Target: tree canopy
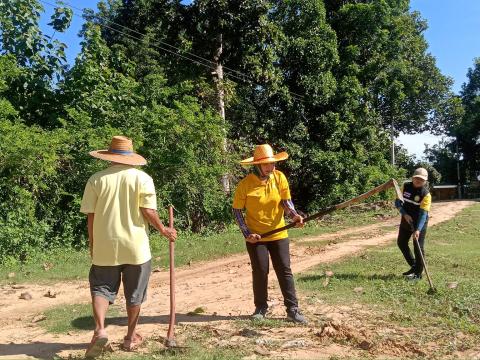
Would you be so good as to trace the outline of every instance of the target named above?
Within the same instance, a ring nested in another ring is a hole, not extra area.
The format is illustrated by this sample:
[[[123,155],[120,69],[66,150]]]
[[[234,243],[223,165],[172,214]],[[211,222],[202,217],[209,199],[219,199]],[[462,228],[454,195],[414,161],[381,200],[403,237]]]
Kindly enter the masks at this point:
[[[449,92],[451,81],[440,73],[423,37],[426,25],[420,14],[410,12],[408,0],[335,1],[331,0],[197,0],[186,6],[179,0],[110,1],[98,3],[98,11],[86,11],[81,50],[74,64],[66,64],[65,45],[43,33],[38,24],[43,8],[37,0],[0,1],[0,160],[0,253],[2,257],[27,256],[29,249],[57,246],[82,246],[85,222],[78,210],[84,186],[89,175],[106,165],[89,157],[88,151],[105,147],[114,133],[132,137],[136,150],[150,161],[145,169],[155,180],[160,207],[173,203],[179,212],[179,227],[196,231],[206,228],[218,228],[231,221],[229,210],[231,197],[223,192],[220,179],[227,172],[234,185],[245,172],[234,161],[250,155],[255,144],[269,142],[277,151],[288,150],[291,159],[279,165],[289,176],[294,200],[303,211],[311,211],[358,194],[392,177],[403,177],[406,169],[389,163],[390,131],[415,133],[457,121],[458,100]],[[461,103],[469,120],[455,125],[455,132],[469,134],[476,130],[476,85],[464,87]],[[73,14],[69,6],[59,4],[49,24],[54,31],[67,31]],[[225,122],[218,114],[219,85],[225,95]],[[474,68],[469,76],[472,80],[480,78]],[[220,65],[224,73],[223,81],[216,72]]]

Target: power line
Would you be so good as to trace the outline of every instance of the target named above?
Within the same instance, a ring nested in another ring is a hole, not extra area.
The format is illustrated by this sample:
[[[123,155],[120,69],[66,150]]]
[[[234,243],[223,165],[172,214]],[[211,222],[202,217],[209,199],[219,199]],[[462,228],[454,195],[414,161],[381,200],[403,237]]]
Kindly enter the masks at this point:
[[[160,40],[156,40],[163,46],[154,43],[150,43],[151,46],[166,52],[212,70],[216,70],[216,63],[193,53],[187,52],[179,48]],[[225,69],[224,74],[228,77],[235,79],[241,82],[245,82],[257,86],[262,86],[251,79],[251,77],[237,70],[232,69],[225,66],[221,66]],[[99,23],[98,25],[134,40],[143,41],[143,39],[107,25],[103,23]],[[93,14],[93,16],[104,21],[122,28],[142,36],[146,36],[145,34],[112,21],[99,15]],[[303,102],[305,103],[304,96],[291,91],[287,92],[296,100]],[[84,17],[72,10],[83,11],[84,10],[68,4],[69,5],[63,5],[71,9],[73,15],[83,19]],[[56,5],[44,0],[38,0],[44,4],[56,8],[58,6]],[[191,57],[197,58],[193,60]],[[231,72],[236,73],[236,74],[229,73]],[[170,50],[174,49],[178,51]],[[170,48],[163,47],[165,46],[166,46]]]
[[[206,62],[212,64],[212,67],[218,65],[213,61],[202,57],[198,55],[181,49],[172,45],[161,40],[157,40],[157,42],[163,45],[176,50],[180,52],[183,52],[193,57]],[[146,35],[134,29],[132,29],[121,24],[115,22],[109,19],[93,13],[93,16],[109,23],[120,27],[124,29],[132,32],[140,36],[144,36]],[[223,68],[236,73],[241,76],[246,78],[250,78],[252,81],[251,77],[237,70],[230,68],[224,65]],[[68,4],[69,7],[83,12],[85,10],[72,5]]]

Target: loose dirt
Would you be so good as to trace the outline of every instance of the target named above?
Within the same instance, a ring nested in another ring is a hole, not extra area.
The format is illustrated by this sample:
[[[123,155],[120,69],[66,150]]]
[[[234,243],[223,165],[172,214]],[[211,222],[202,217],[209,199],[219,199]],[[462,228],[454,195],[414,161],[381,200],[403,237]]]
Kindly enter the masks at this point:
[[[63,305],[89,302],[89,290],[87,281],[73,281],[46,285],[30,284],[0,287],[0,359],[17,359],[80,356],[92,336],[90,331],[79,331],[67,334],[49,334],[41,327],[39,319],[45,310]],[[191,327],[223,326],[231,330],[231,320],[247,317],[253,310],[251,282],[251,271],[248,257],[245,253],[183,268],[177,270],[177,316],[180,332]],[[290,358],[327,358],[333,355],[341,356],[372,348],[371,354],[394,357],[398,354],[422,355],[417,350],[400,341],[373,345],[369,333],[360,332],[347,323],[349,310],[320,303],[303,307],[307,314],[321,314],[327,321],[317,328],[314,323],[308,327],[288,327],[264,332],[280,340],[281,344],[276,351],[264,350],[264,344],[257,344],[252,358],[259,356]],[[367,226],[352,228],[331,234],[292,240],[291,253],[292,267],[295,274],[320,264],[334,262],[374,246],[382,246],[392,243],[396,237],[399,219],[389,219]],[[169,294],[168,271],[152,273],[148,299],[143,308],[139,331],[147,338],[158,339],[167,332]],[[434,225],[454,217],[458,212],[475,203],[471,201],[439,202],[433,205],[429,225]],[[283,318],[285,314],[275,276],[272,271],[269,289],[271,301],[270,306],[273,317]],[[125,334],[125,317],[114,320],[107,330],[114,347],[118,345]],[[323,248],[308,246],[309,242],[330,241]],[[200,307],[205,310],[204,314],[193,316],[187,314]],[[33,297],[29,300],[19,299],[21,293],[27,292]],[[349,341],[345,345],[337,343],[339,337]],[[123,296],[119,296],[117,303],[125,304]],[[56,297],[45,297],[50,290]],[[236,336],[242,340],[246,336]]]

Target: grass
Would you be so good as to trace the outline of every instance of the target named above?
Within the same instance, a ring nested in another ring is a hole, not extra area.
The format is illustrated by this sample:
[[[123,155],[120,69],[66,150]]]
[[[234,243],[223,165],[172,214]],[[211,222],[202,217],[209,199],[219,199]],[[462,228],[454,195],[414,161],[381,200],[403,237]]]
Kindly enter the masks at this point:
[[[213,348],[206,349],[202,344],[197,341],[191,341],[186,344],[188,348],[182,351],[172,350],[168,350],[151,341],[147,342],[148,352],[146,353],[128,353],[123,351],[119,351],[114,353],[105,353],[97,359],[104,360],[149,360],[164,359],[187,360],[239,360],[244,358],[245,354],[242,350],[236,349],[223,349]],[[79,355],[77,356],[70,356],[69,359],[84,359],[84,355]],[[53,359],[60,360],[64,358],[56,357]]]
[[[60,333],[64,334],[70,332],[82,330],[91,330],[95,328],[94,320],[92,316],[92,311],[91,304],[80,304],[64,305],[51,308],[44,312],[46,319],[38,323],[50,333]],[[109,309],[106,323],[107,325],[112,322],[112,317],[118,316],[121,314],[121,310],[117,305],[112,305]]]
[[[206,349],[199,341],[191,341],[186,344],[188,348],[182,351],[167,350],[153,343],[149,344],[149,351],[145,354],[134,353],[130,354],[121,352],[112,354],[106,354],[100,357],[101,360],[153,360],[157,359],[196,360],[240,360],[245,356],[243,351],[238,349],[226,349],[210,348]]]
[[[454,219],[430,228],[427,234],[426,245],[427,264],[438,292],[433,295],[427,295],[428,285],[426,278],[418,283],[411,283],[404,280],[400,274],[408,268],[405,261],[395,245],[380,249],[376,248],[340,262],[319,267],[296,278],[300,290],[329,304],[351,305],[361,303],[372,312],[372,318],[368,321],[375,321],[379,324],[400,326],[414,328],[418,340],[423,342],[445,340],[440,346],[445,353],[453,351],[451,342],[459,332],[470,337],[470,341],[480,341],[480,284],[478,277],[480,266],[478,259],[478,236],[480,228],[480,203],[464,210]],[[327,268],[335,273],[327,287],[323,287],[324,273]],[[459,286],[452,290],[446,285],[456,281]],[[361,286],[364,292],[358,293],[353,290]]]
[[[68,280],[87,279],[90,266],[90,257],[86,250],[78,251],[71,249],[56,249],[47,252],[31,254],[26,262],[0,265],[0,284],[19,283],[29,282],[46,283]],[[244,252],[245,248],[244,240],[237,228],[233,225],[223,232],[215,234],[196,234],[181,232],[175,246],[176,266],[183,266],[193,262],[206,261],[233,254]],[[289,229],[290,238],[295,239],[307,236],[318,235],[338,231],[349,227],[365,225],[377,221],[376,216],[380,213],[394,216],[395,210],[350,210],[346,209],[333,214],[318,222],[309,223],[304,229]],[[153,260],[153,267],[168,268],[168,242],[162,237],[155,233],[151,237],[151,245]],[[13,273],[13,277],[8,276]]]

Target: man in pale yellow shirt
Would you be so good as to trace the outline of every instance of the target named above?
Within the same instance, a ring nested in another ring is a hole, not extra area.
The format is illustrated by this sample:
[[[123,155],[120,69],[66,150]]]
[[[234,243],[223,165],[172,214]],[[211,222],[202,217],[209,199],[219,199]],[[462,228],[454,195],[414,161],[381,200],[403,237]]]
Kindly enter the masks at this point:
[[[140,345],[143,339],[135,330],[138,322],[141,305],[146,298],[148,283],[151,271],[151,255],[149,243],[149,223],[172,242],[176,240],[176,232],[174,228],[165,227],[160,220],[156,211],[156,197],[154,184],[151,177],[134,166],[147,164],[142,156],[133,152],[132,140],[122,136],[114,136],[109,149],[90,152],[90,156],[111,162],[111,166],[91,176],[86,185],[81,205],[81,212],[87,214],[90,253],[93,260],[89,276],[93,310],[96,326],[92,339],[86,353],[86,357],[95,357],[100,355],[108,340],[104,324],[109,304],[113,304],[122,280],[127,306],[128,330],[123,343],[124,350],[132,350]]]

